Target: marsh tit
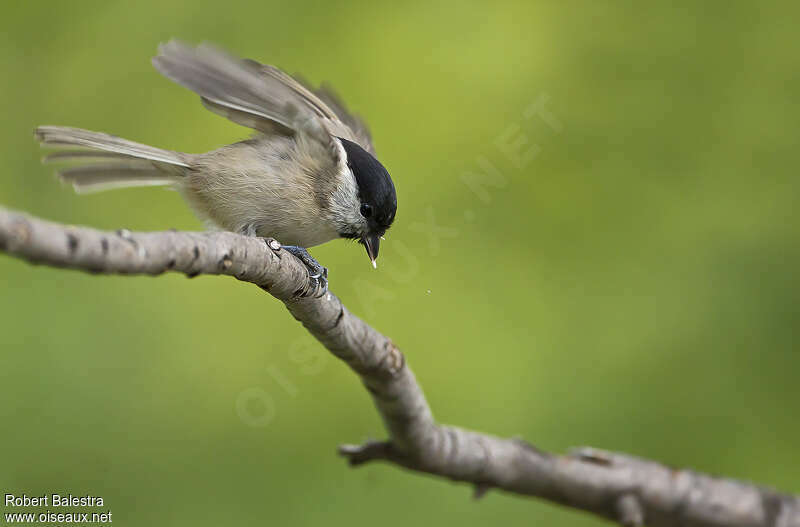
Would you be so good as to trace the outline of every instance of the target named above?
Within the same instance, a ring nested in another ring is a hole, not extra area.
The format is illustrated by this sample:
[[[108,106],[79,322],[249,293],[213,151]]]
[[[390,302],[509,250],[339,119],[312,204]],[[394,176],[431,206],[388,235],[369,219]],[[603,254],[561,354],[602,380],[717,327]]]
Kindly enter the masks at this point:
[[[60,126],[40,126],[35,135],[42,144],[79,147],[47,155],[46,161],[87,161],[91,162],[59,171],[59,176],[81,193],[117,188],[150,185],[171,185],[179,191],[201,219],[218,228],[253,236],[274,238],[304,262],[323,292],[327,290],[327,271],[305,249],[339,238],[359,240],[375,267],[381,238],[394,221],[397,205],[395,188],[389,173],[377,159],[369,131],[361,120],[349,113],[337,97],[328,89],[314,89],[274,67],[235,57],[207,43],[194,47],[174,40],[160,46],[152,65],[163,75],[200,95],[204,107],[256,132],[252,138],[201,154],[189,154],[152,147],[102,133]]]

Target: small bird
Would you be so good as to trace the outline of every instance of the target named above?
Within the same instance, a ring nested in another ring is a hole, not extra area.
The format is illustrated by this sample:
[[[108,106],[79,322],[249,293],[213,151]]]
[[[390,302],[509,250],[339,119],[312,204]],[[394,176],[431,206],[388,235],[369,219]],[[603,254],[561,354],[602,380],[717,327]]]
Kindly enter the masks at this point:
[[[381,238],[395,219],[397,201],[394,183],[384,166],[378,161],[368,128],[360,119],[348,112],[340,100],[327,88],[316,89],[272,66],[233,56],[210,44],[191,45],[175,40],[162,44],[152,63],[161,74],[200,95],[204,107],[256,132],[251,138],[203,154],[190,154],[156,148],[102,133],[61,126],[43,126],[36,128],[35,137],[44,145],[79,147],[47,155],[44,162],[76,161],[91,162],[59,171],[60,178],[82,193],[134,186],[170,185],[178,190],[200,218],[214,227],[251,236],[274,238],[305,264],[321,295],[327,291],[327,272],[306,249],[340,237],[361,242],[375,268]]]

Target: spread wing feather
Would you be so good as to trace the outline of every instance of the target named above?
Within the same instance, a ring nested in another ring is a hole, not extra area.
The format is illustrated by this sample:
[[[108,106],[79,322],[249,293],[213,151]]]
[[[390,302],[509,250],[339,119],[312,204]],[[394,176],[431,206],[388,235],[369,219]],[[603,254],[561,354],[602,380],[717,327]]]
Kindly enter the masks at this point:
[[[164,75],[179,84],[197,93],[207,101],[207,105],[215,112],[230,111],[234,121],[247,114],[259,130],[269,133],[281,132],[289,134],[297,130],[303,120],[302,109],[288,87],[280,83],[265,83],[259,72],[247,62],[240,60],[209,44],[202,44],[194,48],[175,39],[159,46],[159,53],[152,61],[155,68]]]
[[[312,107],[319,116],[326,119],[328,127],[333,134],[355,142],[374,156],[375,151],[370,132],[362,119],[348,111],[346,106],[330,86],[325,84],[315,90],[310,83],[297,74],[291,76],[273,66],[261,64],[251,59],[245,59],[251,64],[258,68],[264,76],[273,78],[287,85]]]
[[[158,55],[152,60],[156,69],[171,80],[199,94],[206,108],[239,124],[267,134],[291,135],[302,133],[329,147],[332,152],[338,151],[331,143],[331,136],[340,136],[358,143],[368,151],[375,153],[367,129],[361,121],[348,113],[336,97],[326,90],[314,91],[277,68],[250,60],[237,58],[207,43],[193,47],[175,39],[160,46]]]
[[[315,92],[317,96],[327,104],[332,109],[339,119],[351,132],[349,139],[358,144],[367,151],[376,157],[376,154],[370,131],[363,119],[356,114],[350,113],[346,106],[330,85],[323,83]]]

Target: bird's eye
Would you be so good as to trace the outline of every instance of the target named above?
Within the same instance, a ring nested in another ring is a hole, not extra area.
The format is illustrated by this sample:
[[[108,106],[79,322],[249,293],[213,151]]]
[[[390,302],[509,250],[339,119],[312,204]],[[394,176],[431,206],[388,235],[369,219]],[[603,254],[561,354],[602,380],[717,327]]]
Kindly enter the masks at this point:
[[[365,203],[362,203],[360,208],[360,212],[363,217],[368,218],[372,215],[372,208],[369,204]]]

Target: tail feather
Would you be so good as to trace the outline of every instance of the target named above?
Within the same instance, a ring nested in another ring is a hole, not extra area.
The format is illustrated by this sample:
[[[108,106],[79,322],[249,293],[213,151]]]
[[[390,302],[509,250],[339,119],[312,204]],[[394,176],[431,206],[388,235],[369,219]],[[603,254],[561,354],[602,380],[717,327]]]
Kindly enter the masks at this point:
[[[134,163],[99,163],[91,165],[81,166],[60,170],[58,175],[62,181],[72,184],[75,191],[80,194],[91,193],[120,188],[143,186],[150,186],[167,185],[174,182],[175,178],[165,177],[164,172],[150,165]]]
[[[78,161],[85,160],[93,163],[62,170],[57,173],[63,181],[71,183],[77,192],[83,193],[135,186],[166,185],[174,182],[183,175],[185,169],[189,168],[188,155],[152,147],[107,134],[74,128],[51,126],[42,126],[36,129],[35,136],[44,145],[51,145],[81,147],[89,150],[65,150],[52,153],[43,158],[44,162]]]
[[[108,152],[88,150],[63,150],[48,154],[42,158],[42,162],[46,164],[78,160],[85,160],[89,161],[113,159],[124,160],[132,159],[129,155],[112,152]]]
[[[42,144],[49,145],[58,145],[79,146],[104,151],[122,154],[137,158],[146,159],[178,166],[189,167],[183,158],[176,152],[159,149],[103,133],[68,127],[52,126],[41,126],[36,129],[35,135]]]

